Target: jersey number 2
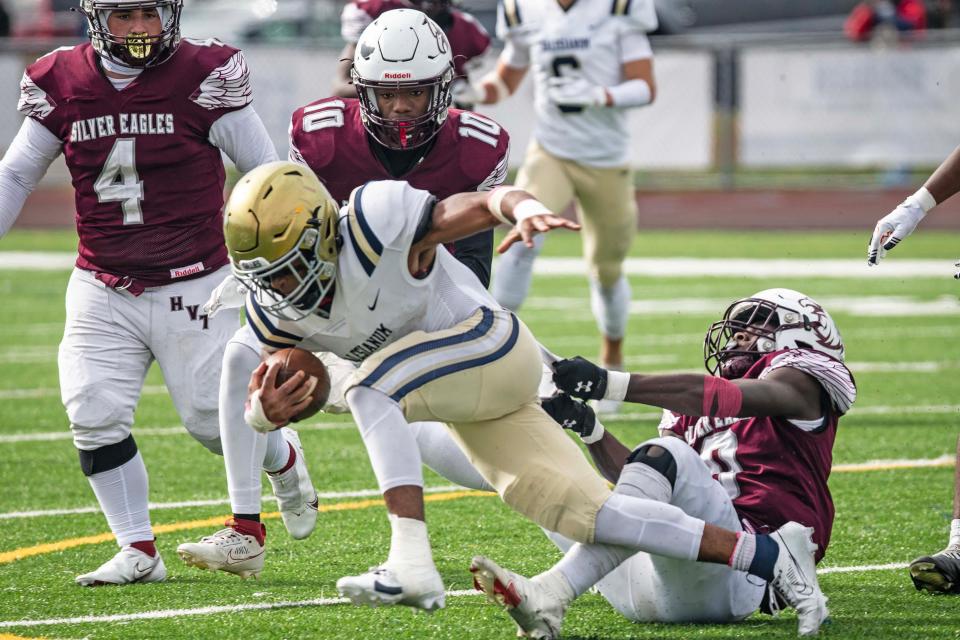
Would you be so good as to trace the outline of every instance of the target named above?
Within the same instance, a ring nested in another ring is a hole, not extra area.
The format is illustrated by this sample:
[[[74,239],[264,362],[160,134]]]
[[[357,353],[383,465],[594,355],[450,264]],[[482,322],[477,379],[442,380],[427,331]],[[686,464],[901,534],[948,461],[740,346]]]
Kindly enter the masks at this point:
[[[137,173],[135,161],[135,138],[118,138],[115,143],[94,186],[99,202],[121,202],[125,225],[143,224],[143,217],[141,202],[144,197],[144,189]]]

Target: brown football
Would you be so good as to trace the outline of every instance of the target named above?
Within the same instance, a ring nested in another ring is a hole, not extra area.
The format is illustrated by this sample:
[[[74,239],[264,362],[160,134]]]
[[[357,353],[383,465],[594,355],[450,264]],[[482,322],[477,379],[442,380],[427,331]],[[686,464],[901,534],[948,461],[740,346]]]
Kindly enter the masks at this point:
[[[277,362],[281,363],[277,373],[276,386],[279,386],[288,380],[299,371],[304,371],[308,377],[312,376],[317,378],[317,383],[312,393],[312,400],[306,408],[292,419],[294,423],[308,418],[314,415],[323,408],[327,401],[330,391],[330,379],[325,366],[313,353],[299,348],[286,348],[273,353],[266,360],[268,365]]]

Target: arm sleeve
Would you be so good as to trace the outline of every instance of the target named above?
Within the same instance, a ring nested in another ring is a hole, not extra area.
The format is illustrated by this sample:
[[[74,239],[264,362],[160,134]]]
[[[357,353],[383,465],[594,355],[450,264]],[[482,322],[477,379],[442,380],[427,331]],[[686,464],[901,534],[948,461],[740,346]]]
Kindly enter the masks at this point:
[[[635,28],[628,28],[622,35],[620,41],[620,62],[624,63],[636,60],[647,59],[653,57],[653,52],[648,38],[645,32],[634,27]]]
[[[0,163],[0,238],[7,233],[18,217],[26,199],[46,172],[52,162],[62,151],[62,142],[42,125],[28,116],[24,121],[17,135],[12,142]]]
[[[209,142],[224,151],[241,172],[245,173],[265,163],[275,161],[279,159],[275,148],[260,118],[252,106],[248,105],[241,110],[227,113],[214,122],[210,130]]]

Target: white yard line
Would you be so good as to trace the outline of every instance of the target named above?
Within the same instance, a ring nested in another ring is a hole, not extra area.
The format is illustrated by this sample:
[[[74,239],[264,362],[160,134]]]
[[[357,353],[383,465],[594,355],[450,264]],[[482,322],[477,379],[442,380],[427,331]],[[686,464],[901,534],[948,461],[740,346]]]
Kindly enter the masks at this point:
[[[0,520],[70,515],[81,514],[100,513],[100,509],[97,505],[85,507],[0,513]],[[159,503],[150,503],[149,508],[154,511],[187,508],[228,505],[229,499],[209,499],[207,500],[199,500]],[[369,489],[363,490],[340,492],[317,492],[320,500],[337,500],[351,498],[362,498],[379,497],[382,493],[378,490]],[[429,494],[453,491],[462,491],[463,487],[452,485],[445,486],[425,487],[424,493]],[[262,501],[275,502],[276,498],[272,495],[263,495]]]
[[[219,615],[238,612],[301,608],[308,608],[347,604],[349,600],[342,598],[319,598],[299,601],[259,602],[231,605],[211,606],[186,609],[171,609],[147,611],[135,613],[95,616],[95,615],[60,618],[0,621],[0,628],[31,627],[139,621],[181,617]],[[894,563],[890,564],[835,567],[826,567],[818,569],[817,574],[849,573],[875,571],[899,570],[909,566],[905,563]],[[479,596],[484,595],[472,589],[446,591],[446,597],[453,598]]]
[[[624,267],[627,275],[646,276],[689,277],[701,278],[708,277],[806,278],[811,277],[840,278],[947,278],[952,272],[952,260],[893,259],[885,261],[881,268],[869,268],[864,259],[758,259],[690,258],[627,258]],[[26,269],[31,270],[70,270],[77,256],[67,252],[35,252],[11,251],[0,253],[0,270]],[[543,276],[582,276],[585,272],[585,263],[581,257],[541,257],[535,262],[534,273]]]
[[[937,458],[927,459],[886,459],[834,465],[832,471],[836,473],[858,472],[952,466],[954,462],[954,455],[945,454]],[[22,519],[81,514],[100,513],[100,508],[95,506],[84,507],[23,511],[0,513],[0,520]],[[206,499],[199,500],[153,503],[149,505],[151,511],[227,505],[228,499]],[[377,497],[381,495],[379,490],[368,489],[344,492],[317,492],[320,500],[335,500],[353,498]],[[462,490],[461,486],[449,485],[423,488],[426,494]],[[277,499],[271,495],[264,495],[261,500],[273,502]]]

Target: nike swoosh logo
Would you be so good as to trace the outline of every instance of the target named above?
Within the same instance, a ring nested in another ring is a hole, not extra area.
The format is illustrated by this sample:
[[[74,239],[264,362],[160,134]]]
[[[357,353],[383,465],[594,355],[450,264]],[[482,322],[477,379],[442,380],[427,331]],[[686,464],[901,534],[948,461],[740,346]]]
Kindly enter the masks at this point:
[[[153,569],[155,565],[149,565],[145,567],[141,566],[139,560],[135,567],[135,575],[136,579],[141,578],[150,573]]]
[[[392,587],[381,583],[375,580],[374,583],[374,589],[375,591],[389,595],[398,595],[402,594],[402,587]]]
[[[254,555],[246,555],[242,557],[237,557],[235,554],[235,550],[232,549],[227,552],[228,564],[240,563],[249,560],[256,558],[264,554],[265,549]]]
[[[367,307],[371,311],[375,310],[376,307],[378,302],[380,292],[379,288],[378,290],[374,300],[372,304]]]

